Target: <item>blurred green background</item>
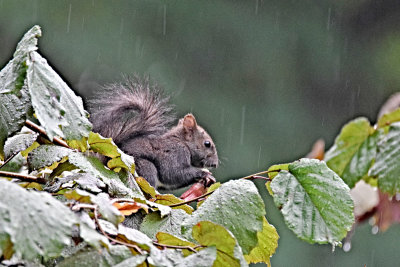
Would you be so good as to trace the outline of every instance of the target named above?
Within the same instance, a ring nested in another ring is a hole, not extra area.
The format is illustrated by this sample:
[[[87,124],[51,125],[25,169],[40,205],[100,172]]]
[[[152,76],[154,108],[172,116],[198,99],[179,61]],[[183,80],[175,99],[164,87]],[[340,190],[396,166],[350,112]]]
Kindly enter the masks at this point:
[[[102,84],[122,80],[122,74],[134,74],[149,75],[161,85],[171,97],[179,116],[192,111],[199,122],[211,133],[219,151],[221,166],[213,173],[221,182],[267,169],[271,164],[294,161],[307,153],[316,139],[323,138],[329,147],[343,124],[356,116],[365,116],[374,122],[380,106],[388,96],[400,89],[400,2],[396,0],[314,0],[292,1],[285,0],[211,1],[170,0],[160,1],[66,1],[40,1],[0,0],[0,66],[4,66],[11,58],[18,41],[29,28],[36,24],[42,26],[43,36],[39,42],[40,51],[50,63],[81,96],[88,97]],[[273,266],[375,266],[398,266],[400,262],[400,228],[397,224],[384,233],[372,236],[370,225],[359,226],[353,238],[352,249],[348,254],[337,248],[333,253],[330,245],[311,245],[299,240],[288,230],[263,185],[258,183],[261,192],[265,197],[268,221],[275,225],[280,235],[279,246],[271,261]]]

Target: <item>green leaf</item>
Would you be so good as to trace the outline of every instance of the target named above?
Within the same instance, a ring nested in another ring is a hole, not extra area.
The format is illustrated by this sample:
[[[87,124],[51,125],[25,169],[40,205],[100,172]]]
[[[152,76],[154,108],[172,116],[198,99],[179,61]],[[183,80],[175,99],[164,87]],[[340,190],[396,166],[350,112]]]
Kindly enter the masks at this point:
[[[124,217],[117,208],[113,206],[111,202],[108,194],[104,193],[100,193],[92,198],[93,203],[98,205],[99,211],[103,218],[112,223],[116,226],[125,219],[124,218]]]
[[[341,176],[346,167],[351,161],[354,156],[358,151],[360,147],[364,142],[374,131],[369,122],[366,118],[361,117],[351,121],[344,126],[341,131],[339,135],[336,137],[334,145],[326,152],[324,160],[327,164],[329,168],[336,172],[340,176]]]
[[[245,254],[247,254],[257,245],[257,232],[261,231],[263,226],[263,218],[265,214],[265,206],[254,184],[246,180],[242,179],[240,180],[230,181],[221,185],[194,213],[183,222],[184,231],[189,231],[197,222],[207,220],[221,225],[231,231],[238,241]]]
[[[132,254],[128,248],[124,246],[120,245],[114,245],[107,249],[95,249],[87,247],[80,250],[76,253],[58,263],[56,267],[71,267],[94,266],[99,267],[122,266],[126,265],[117,265],[132,257]],[[142,263],[145,260],[146,256],[134,256],[139,257],[142,259]],[[130,266],[136,266],[135,264]]]
[[[90,132],[89,136],[88,141],[90,147],[93,151],[105,156],[112,158],[115,158],[120,156],[119,151],[118,153],[118,148],[112,140],[111,138],[105,138],[100,135],[101,134]]]
[[[86,243],[97,249],[102,249],[100,248],[105,247],[110,248],[111,246],[107,238],[103,235],[99,233],[94,229],[90,227],[85,223],[81,222],[79,230],[80,236]]]
[[[217,256],[213,266],[240,266],[240,262],[235,256],[235,251],[236,241],[234,237],[223,226],[213,223],[209,221],[202,221],[193,226],[192,234],[194,239],[199,242],[199,244],[207,247],[211,246],[215,246],[217,250]]]
[[[84,137],[88,137],[91,129],[91,124],[88,119],[88,114],[83,107],[82,99],[75,94],[53,69],[49,66],[47,62],[41,55],[36,52],[31,52],[30,57],[27,61],[28,68],[27,73],[27,83],[31,97],[33,107],[36,115],[40,123],[45,129],[47,134],[51,139],[55,136],[59,136],[67,140],[80,140]]]
[[[198,252],[188,256],[181,260],[176,266],[179,267],[189,267],[187,266],[194,267],[207,267],[212,266],[215,261],[217,257],[217,251],[216,247],[212,246],[203,249]]]
[[[180,238],[171,234],[163,232],[158,232],[155,237],[156,237],[159,244],[177,246],[184,246],[188,247],[195,248],[197,245],[193,243],[186,240]],[[187,256],[193,253],[191,250],[186,249],[182,249],[182,252],[184,256]]]
[[[144,193],[149,195],[151,198],[155,198],[158,193],[155,189],[155,188],[150,185],[143,177],[137,177],[136,180],[137,183],[141,189]]]
[[[11,157],[12,156],[20,152],[21,151],[25,150],[33,144],[36,140],[39,134],[35,133],[21,133],[23,134],[19,134],[7,139],[4,149],[5,158]]]
[[[394,122],[400,121],[400,108],[392,112],[384,114],[381,118],[380,117],[377,123],[378,128],[382,128],[391,124]]]
[[[28,154],[28,165],[31,170],[37,170],[46,167],[53,166],[53,169],[59,165],[58,163],[62,162],[66,161],[67,157],[73,152],[72,150],[64,147],[53,145],[41,145]],[[54,166],[53,163],[57,163]]]
[[[347,185],[351,188],[353,188],[357,182],[367,175],[368,171],[371,167],[376,157],[377,151],[377,142],[380,135],[383,132],[379,130],[367,137],[367,139],[362,143],[357,151],[353,156],[346,167],[341,175],[341,177]]]
[[[244,256],[248,263],[254,263],[263,262],[268,264],[268,266],[271,266],[270,257],[274,254],[277,247],[278,243],[279,236],[274,226],[268,223],[268,222],[264,217],[263,224],[263,230],[257,234],[258,239],[258,243],[256,247],[252,249],[249,255]]]
[[[117,167],[126,169],[133,174],[135,170],[134,160],[133,157],[126,154],[120,150],[112,140],[111,138],[105,138],[97,133],[90,132],[88,140],[89,145],[91,150],[105,156],[112,158],[107,164],[110,169],[119,168]]]
[[[137,255],[132,257],[131,257],[123,261],[116,265],[113,266],[115,267],[127,267],[138,266],[144,262],[146,258],[146,255]]]
[[[26,120],[26,116],[29,111],[30,107],[30,100],[25,87],[19,91],[19,95],[14,94],[9,92],[0,92],[0,159],[4,159],[4,146],[6,139],[21,130]],[[0,72],[0,88],[1,86],[1,74]]]
[[[177,236],[181,236],[181,223],[189,216],[184,211],[180,210],[171,210],[170,214],[162,218],[158,213],[154,212],[147,215],[144,219],[140,227],[140,231],[141,231],[151,238],[155,238],[156,234],[159,232],[163,232]]]
[[[16,257],[20,259],[33,260],[41,256],[47,259],[59,256],[65,247],[71,245],[72,239],[71,240],[72,226],[79,223],[76,216],[60,202],[56,200],[48,193],[29,192],[14,184],[8,181],[0,180],[0,251],[4,255],[12,249]],[[12,246],[5,246],[4,240],[8,241]]]
[[[24,82],[26,77],[27,67],[26,62],[30,52],[37,50],[37,38],[41,36],[41,31],[39,26],[34,26],[26,33],[18,44],[12,60],[0,71],[0,159],[3,159],[4,155],[3,150],[4,143],[8,136],[10,136],[21,129],[26,119],[27,114],[31,108],[30,97]]]
[[[221,183],[219,182],[215,182],[217,183],[214,183],[208,188],[206,193],[209,193],[216,190],[217,189],[221,186]],[[203,204],[207,197],[201,200],[198,200],[197,205],[197,209]]]
[[[272,165],[270,168],[269,166],[268,173],[269,171],[268,176],[271,180],[272,179],[282,170],[286,170],[287,172],[289,165],[289,163],[284,163],[286,164],[280,164]],[[270,195],[273,196],[273,193],[270,187],[271,181],[267,181],[265,184],[266,187]]]
[[[370,170],[369,173],[370,176],[378,178],[378,186],[381,191],[389,194],[393,195],[400,192],[400,153],[399,149],[400,139],[400,122],[395,122],[390,126],[388,134],[378,143],[378,153],[376,157],[376,161]]]
[[[282,170],[288,170],[289,164],[290,163],[286,163],[284,164],[280,164],[272,165],[270,168],[269,166],[268,173],[269,171],[268,176],[271,180],[272,179]]]
[[[144,250],[150,251],[150,255],[155,258],[153,259],[155,260],[160,257],[160,250],[157,249],[153,244],[152,240],[146,235],[138,230],[126,227],[120,224],[118,227],[118,232],[117,239],[131,244],[135,244],[139,247]]]
[[[184,202],[183,200],[171,194],[158,194],[157,193],[155,202],[159,204],[168,205],[176,204]],[[172,207],[172,209],[179,209],[183,210],[188,214],[192,214],[192,213],[194,209],[190,206],[185,204],[186,205],[180,205],[176,207]]]
[[[108,195],[104,193],[101,193],[97,195],[94,195],[86,191],[78,189],[74,189],[63,194],[68,199],[73,199],[82,203],[92,203],[97,205],[99,211],[103,218],[115,225],[123,221],[123,216],[116,207],[113,206]]]
[[[146,204],[154,209],[158,210],[160,213],[161,217],[163,217],[171,213],[172,211],[172,209],[170,207],[160,204],[147,200],[146,199]]]
[[[283,170],[272,180],[271,185],[275,204],[281,211],[288,226],[299,238],[311,243],[330,243],[337,246],[351,228],[354,222],[353,207],[353,202],[350,195],[350,189],[337,174],[328,168],[324,162],[313,159],[302,159],[289,164],[289,172]]]

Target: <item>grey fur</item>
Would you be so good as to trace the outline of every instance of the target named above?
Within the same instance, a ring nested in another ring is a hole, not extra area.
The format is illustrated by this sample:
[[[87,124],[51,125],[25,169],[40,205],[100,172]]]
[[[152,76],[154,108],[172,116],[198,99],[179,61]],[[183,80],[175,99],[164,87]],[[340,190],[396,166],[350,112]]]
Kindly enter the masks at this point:
[[[103,88],[90,103],[91,119],[95,132],[99,132],[103,137],[112,137],[115,143],[125,152],[134,157],[138,174],[142,176],[152,185],[158,188],[174,189],[189,185],[199,180],[215,181],[210,172],[201,169],[205,167],[216,167],[218,163],[217,151],[211,138],[205,130],[197,124],[196,120],[192,114],[188,114],[173,127],[170,126],[175,117],[171,115],[172,108],[168,103],[168,98],[163,96],[160,87],[150,85],[149,79],[141,79],[136,76],[127,80],[125,84],[112,84]]]

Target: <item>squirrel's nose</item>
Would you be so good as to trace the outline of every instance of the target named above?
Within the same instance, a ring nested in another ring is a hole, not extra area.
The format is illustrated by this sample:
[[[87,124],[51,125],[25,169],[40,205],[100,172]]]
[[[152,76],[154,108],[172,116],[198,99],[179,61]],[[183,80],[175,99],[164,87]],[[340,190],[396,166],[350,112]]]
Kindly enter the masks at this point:
[[[217,164],[214,164],[214,163],[209,166],[212,168],[216,168],[217,166]]]

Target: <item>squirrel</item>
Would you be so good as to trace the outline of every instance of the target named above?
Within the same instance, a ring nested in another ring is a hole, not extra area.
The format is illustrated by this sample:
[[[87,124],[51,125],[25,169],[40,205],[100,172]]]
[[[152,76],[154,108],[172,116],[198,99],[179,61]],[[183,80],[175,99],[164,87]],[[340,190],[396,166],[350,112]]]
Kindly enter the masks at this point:
[[[117,145],[126,153],[134,157],[135,161],[136,172],[143,177],[154,187],[158,189],[175,189],[187,186],[199,181],[208,184],[215,182],[215,179],[210,172],[202,168],[216,168],[218,164],[218,157],[215,145],[209,134],[197,124],[195,117],[190,113],[181,118],[176,126],[170,127],[175,118],[172,114],[172,106],[168,105],[169,98],[164,96],[161,88],[154,84],[150,84],[150,78],[141,78],[135,75],[134,77],[126,78],[124,83],[105,85],[89,102],[90,119],[93,125],[93,131],[99,133],[105,137],[111,137]]]

